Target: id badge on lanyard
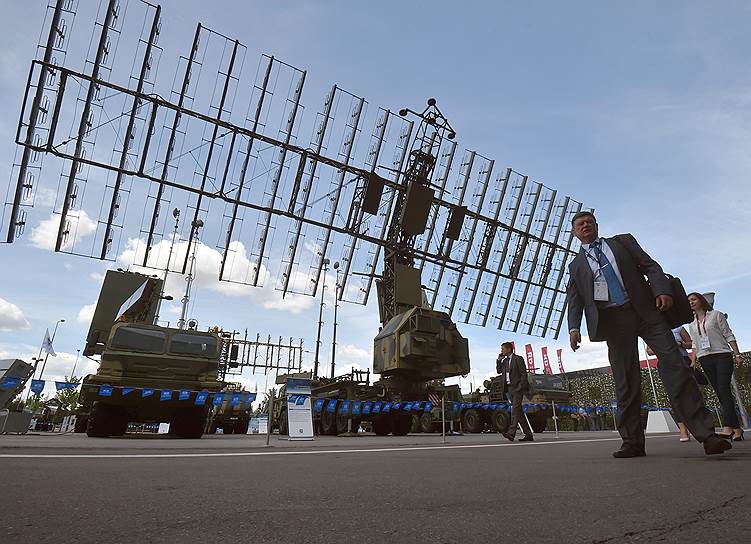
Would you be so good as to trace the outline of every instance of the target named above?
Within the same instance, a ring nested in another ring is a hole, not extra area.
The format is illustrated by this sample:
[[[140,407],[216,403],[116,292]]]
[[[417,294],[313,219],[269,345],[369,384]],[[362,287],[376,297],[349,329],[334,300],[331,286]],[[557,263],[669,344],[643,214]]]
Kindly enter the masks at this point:
[[[704,350],[709,349],[711,346],[709,338],[706,329],[706,325],[704,325],[704,334],[702,334],[702,325],[705,323],[706,319],[700,322],[697,321],[697,327],[699,334],[699,338],[698,345],[699,349]]]
[[[600,301],[605,302],[609,301],[609,295],[607,283],[604,279],[600,278],[594,280],[594,301]]]

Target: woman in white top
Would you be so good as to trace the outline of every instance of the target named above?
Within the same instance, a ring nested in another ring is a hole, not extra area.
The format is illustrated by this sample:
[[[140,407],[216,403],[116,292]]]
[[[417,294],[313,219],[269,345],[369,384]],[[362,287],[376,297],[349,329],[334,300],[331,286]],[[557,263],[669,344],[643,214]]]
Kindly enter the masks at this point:
[[[695,354],[717,395],[722,408],[724,431],[719,436],[723,438],[731,438],[736,441],[743,440],[743,431],[740,426],[731,389],[731,381],[735,363],[740,366],[741,358],[737,343],[724,313],[714,310],[703,295],[695,292],[688,295],[688,300],[696,318],[689,326],[689,333],[691,337]]]

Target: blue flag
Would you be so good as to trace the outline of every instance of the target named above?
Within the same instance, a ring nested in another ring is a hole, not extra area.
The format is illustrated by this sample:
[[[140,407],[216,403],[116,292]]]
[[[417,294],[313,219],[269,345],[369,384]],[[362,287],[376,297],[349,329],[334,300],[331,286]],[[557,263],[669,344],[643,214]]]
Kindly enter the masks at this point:
[[[429,401],[425,403],[424,410],[426,412],[430,412],[432,408],[432,402]]]
[[[20,378],[5,376],[0,383],[0,387],[6,389],[13,389],[17,387],[20,383]]]
[[[152,388],[143,388],[141,394],[142,398],[152,396],[154,393],[154,389]]]
[[[205,405],[209,393],[205,391],[201,391],[196,394],[196,397],[193,404],[198,405],[200,406]]]
[[[315,400],[313,407],[313,412],[317,413],[321,412],[323,407],[324,401],[326,399],[320,398],[319,398]]]
[[[246,400],[243,402],[250,403],[255,402],[255,401],[257,397],[257,393],[253,392],[250,392],[246,394]]]
[[[326,411],[329,413],[335,413],[336,411],[336,407],[337,401],[334,399],[330,399],[332,400],[329,400],[326,406]]]
[[[190,390],[180,390],[179,393],[178,400],[182,401],[185,400],[189,400],[191,392]]]
[[[230,406],[235,406],[240,404],[241,402],[241,393],[233,393],[231,396],[230,402]]]
[[[225,395],[224,393],[214,393],[212,402],[214,406],[220,406],[223,402]]]
[[[123,387],[121,390],[121,396],[125,396],[135,391],[135,388],[133,387]]]
[[[174,393],[170,390],[162,390],[160,394],[160,401],[167,401],[172,399],[172,394]]]
[[[73,382],[57,382],[56,380],[55,384],[57,392],[58,391],[68,389],[76,389],[78,386],[78,384]]]
[[[352,415],[357,415],[361,414],[362,401],[354,401],[352,408]]]
[[[375,414],[381,413],[382,407],[382,402],[380,401],[376,401],[373,405],[372,409],[372,413]]]
[[[389,413],[392,407],[392,404],[388,402],[384,403],[382,410],[383,413]]]
[[[412,408],[412,403],[407,403],[403,406],[403,410],[406,411],[410,411]]]
[[[348,400],[346,400],[342,402],[340,406],[339,413],[348,414],[349,415],[351,402]]]
[[[99,396],[104,396],[111,397],[113,392],[113,388],[110,386],[100,386],[99,389]]]
[[[45,381],[43,380],[35,380],[35,379],[31,381],[31,385],[30,389],[33,393],[37,394],[41,394],[44,389],[45,385]]]
[[[363,404],[362,409],[362,413],[365,414],[370,414],[371,412],[372,404],[374,404],[370,401],[365,401]]]

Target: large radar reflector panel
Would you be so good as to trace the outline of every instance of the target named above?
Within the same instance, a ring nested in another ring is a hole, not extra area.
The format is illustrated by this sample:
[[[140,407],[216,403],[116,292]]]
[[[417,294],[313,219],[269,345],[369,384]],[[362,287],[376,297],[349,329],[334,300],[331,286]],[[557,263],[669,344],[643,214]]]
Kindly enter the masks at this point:
[[[325,278],[341,300],[366,305],[377,281],[385,298],[386,318],[415,299],[462,322],[540,336],[557,335],[563,319],[567,265],[579,249],[571,234],[570,219],[583,205],[473,150],[460,149],[452,126],[431,98],[423,111],[371,107],[363,97],[334,84],[310,109],[305,107],[307,73],[272,55],[261,55],[256,63],[240,41],[197,23],[190,35],[172,36],[159,6],[141,0],[90,2],[50,0],[36,59],[32,63],[15,138],[18,148],[2,214],[3,239],[10,244],[24,237],[40,248],[106,260],[137,269],[166,269],[184,274],[194,252],[203,273],[212,273],[231,289],[270,288],[288,298],[319,295]],[[396,284],[396,269],[416,271],[421,287],[419,297]],[[183,43],[180,52],[161,49],[166,43]],[[336,278],[325,272],[338,262]]]

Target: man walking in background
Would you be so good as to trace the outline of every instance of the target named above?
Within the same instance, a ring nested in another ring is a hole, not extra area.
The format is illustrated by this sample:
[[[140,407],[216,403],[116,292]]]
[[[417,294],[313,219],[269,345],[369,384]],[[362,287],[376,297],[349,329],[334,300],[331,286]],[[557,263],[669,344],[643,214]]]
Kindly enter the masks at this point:
[[[514,354],[513,342],[504,342],[501,346],[501,353],[497,360],[496,371],[502,378],[502,393],[512,404],[511,420],[509,428],[502,435],[513,442],[519,424],[521,424],[524,436],[519,442],[533,441],[533,433],[522,411],[522,403],[523,397],[530,389],[523,357]]]
[[[605,239],[598,236],[598,227],[594,214],[580,211],[572,219],[573,234],[583,243],[580,252],[569,265],[570,279],[567,291],[568,322],[571,348],[577,350],[581,341],[580,326],[584,314],[590,340],[607,342],[609,359],[615,383],[617,400],[617,428],[623,440],[622,448],[612,454],[618,459],[645,456],[645,437],[640,418],[641,384],[637,338],[642,337],[660,359],[659,372],[673,406],[680,411],[689,430],[704,447],[706,454],[719,454],[731,448],[731,443],[715,435],[712,416],[706,408],[697,384],[679,352],[664,312],[672,307],[673,302],[670,284],[661,267],[639,245],[632,235],[624,234]]]

